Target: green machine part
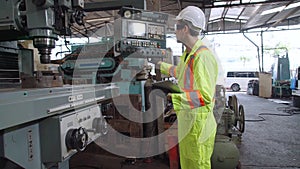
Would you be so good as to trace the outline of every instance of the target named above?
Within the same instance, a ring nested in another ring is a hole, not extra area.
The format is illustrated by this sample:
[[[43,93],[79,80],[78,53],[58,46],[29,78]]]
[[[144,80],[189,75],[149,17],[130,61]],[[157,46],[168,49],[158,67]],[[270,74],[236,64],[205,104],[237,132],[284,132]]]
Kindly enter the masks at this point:
[[[237,147],[234,143],[229,137],[222,135],[217,135],[216,138],[214,147],[214,151],[211,159],[212,167],[212,169],[234,169],[238,166],[239,162],[239,151]]]
[[[273,86],[272,93],[274,97],[289,97],[291,96],[290,81],[290,66],[288,54],[287,52],[286,55],[282,56],[277,58],[277,63],[275,63],[274,69],[272,73],[273,73]]]
[[[288,54],[284,55],[286,56],[278,57],[277,63],[275,69],[277,70],[275,71],[273,76],[274,80],[279,81],[286,80],[290,80],[290,66]]]

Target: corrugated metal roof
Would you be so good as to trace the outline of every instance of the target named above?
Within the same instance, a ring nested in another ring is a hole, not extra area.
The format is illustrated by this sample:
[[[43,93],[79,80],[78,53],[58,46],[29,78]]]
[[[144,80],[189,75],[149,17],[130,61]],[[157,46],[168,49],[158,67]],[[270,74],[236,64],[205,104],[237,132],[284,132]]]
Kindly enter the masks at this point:
[[[300,0],[144,0],[85,0],[85,7],[86,14],[85,21],[86,29],[83,27],[79,27],[72,29],[84,34],[88,32],[93,32],[100,27],[104,26],[110,22],[114,22],[114,20],[117,15],[118,10],[122,6],[130,6],[140,8],[146,5],[148,10],[156,10],[167,13],[174,16],[178,14],[180,10],[187,6],[192,5],[197,6],[203,9],[205,13],[207,21],[207,32],[239,30],[242,31],[260,27],[264,28],[280,26],[299,25],[300,17]]]

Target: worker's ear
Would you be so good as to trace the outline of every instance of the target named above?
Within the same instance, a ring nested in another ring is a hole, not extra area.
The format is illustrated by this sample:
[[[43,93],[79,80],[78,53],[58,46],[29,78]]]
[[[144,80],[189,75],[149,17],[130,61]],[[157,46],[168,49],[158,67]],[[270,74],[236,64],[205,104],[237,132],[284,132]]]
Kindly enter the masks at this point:
[[[184,32],[187,33],[189,32],[189,28],[188,25],[185,25],[183,29]]]

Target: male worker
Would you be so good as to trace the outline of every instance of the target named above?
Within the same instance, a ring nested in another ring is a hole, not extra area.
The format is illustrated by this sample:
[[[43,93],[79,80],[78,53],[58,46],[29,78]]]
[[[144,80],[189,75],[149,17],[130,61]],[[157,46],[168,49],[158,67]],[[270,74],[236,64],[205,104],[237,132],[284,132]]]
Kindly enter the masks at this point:
[[[163,62],[159,62],[156,64],[160,67],[161,73],[175,77],[178,81],[178,85],[182,91],[182,93],[173,93],[168,95],[168,98],[172,101],[174,109],[176,113],[178,121],[178,128],[179,148],[181,168],[184,169],[211,169],[210,159],[213,151],[216,131],[216,123],[213,114],[215,88],[218,74],[218,67],[217,62],[211,51],[205,46],[199,36],[200,32],[205,29],[205,15],[200,8],[193,6],[188,6],[180,12],[176,18],[177,22],[175,27],[177,40],[185,45],[186,49],[180,59],[180,63],[176,66]]]

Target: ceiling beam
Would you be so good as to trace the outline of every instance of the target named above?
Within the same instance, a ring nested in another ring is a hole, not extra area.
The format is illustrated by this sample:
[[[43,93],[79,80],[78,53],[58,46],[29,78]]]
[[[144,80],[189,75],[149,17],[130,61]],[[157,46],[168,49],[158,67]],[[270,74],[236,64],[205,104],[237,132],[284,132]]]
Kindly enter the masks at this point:
[[[179,10],[183,9],[182,8],[182,1],[181,0],[177,0],[177,2]]]
[[[289,17],[294,14],[300,10],[300,7],[299,6],[295,8],[289,12],[287,13],[289,14],[287,14],[280,19],[276,21],[276,22],[271,25],[271,27],[275,27],[280,23],[285,20]],[[294,2],[295,1],[291,2],[290,3],[286,5],[286,7],[292,3]]]
[[[243,8],[237,18],[237,20],[241,17],[244,12],[246,8]]]
[[[177,5],[177,2],[169,2],[166,4],[161,6],[161,8],[166,8],[171,6],[172,5]]]
[[[111,10],[115,10],[119,9],[124,6],[137,8],[140,9],[145,9],[145,4],[146,4],[144,0],[103,0],[100,2],[95,2],[85,3],[84,6],[84,11],[87,12],[100,11]]]
[[[267,21],[265,21],[264,25],[267,25],[269,21],[273,19],[276,15],[280,14],[282,11],[278,11],[280,12],[276,12],[272,15],[271,16]],[[292,3],[291,1],[289,2],[284,6],[286,7]]]

